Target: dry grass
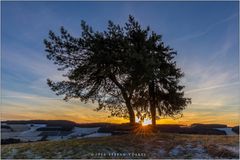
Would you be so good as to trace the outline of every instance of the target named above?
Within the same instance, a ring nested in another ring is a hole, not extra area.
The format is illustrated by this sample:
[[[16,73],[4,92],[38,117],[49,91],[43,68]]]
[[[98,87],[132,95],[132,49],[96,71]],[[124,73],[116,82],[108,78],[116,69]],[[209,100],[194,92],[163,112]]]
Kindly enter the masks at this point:
[[[188,153],[187,150],[180,154],[174,157],[168,154],[173,151],[176,146],[180,146],[184,148],[188,148],[186,146],[190,144],[192,148],[196,147],[200,145],[204,148],[209,156],[213,158],[238,158],[238,154],[232,152],[220,146],[232,146],[237,147],[239,142],[238,136],[225,136],[203,135],[190,135],[178,134],[156,133],[150,132],[149,134],[144,131],[136,134],[116,136],[95,138],[78,139],[59,141],[53,141],[39,142],[20,144],[2,145],[2,158],[193,158],[195,153]],[[108,155],[108,153],[144,153],[144,155],[140,156],[133,157],[129,155],[124,156]],[[159,151],[164,151],[160,155]],[[102,153],[102,155],[98,155],[98,153]]]

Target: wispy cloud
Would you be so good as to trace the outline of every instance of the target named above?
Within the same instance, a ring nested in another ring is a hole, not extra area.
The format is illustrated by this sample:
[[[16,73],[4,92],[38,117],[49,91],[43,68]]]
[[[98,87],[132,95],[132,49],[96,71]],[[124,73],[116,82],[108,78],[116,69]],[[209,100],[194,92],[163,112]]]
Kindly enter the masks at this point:
[[[219,21],[210,25],[201,31],[198,31],[194,33],[192,33],[188,35],[183,36],[175,39],[174,41],[178,42],[179,41],[183,41],[190,40],[194,38],[197,38],[203,36],[207,34],[217,26],[227,22],[237,17],[238,16],[238,12],[237,14],[234,14]]]
[[[222,87],[234,84],[239,82],[239,72],[238,60],[232,57],[238,57],[238,50],[231,50],[235,47],[234,36],[235,35],[229,34],[224,39],[224,41],[217,43],[221,46],[211,51],[205,50],[201,50],[195,58],[190,61],[189,59],[185,60],[185,59],[181,60],[182,66],[186,76],[184,79],[184,83],[186,84],[187,88],[186,93],[190,92],[194,92],[204,90],[214,89],[217,87]]]
[[[94,111],[94,108],[96,108],[96,104],[85,104],[76,99],[75,100],[71,100],[67,102],[63,101],[63,100],[45,97],[35,96],[25,94],[22,96],[18,96],[22,93],[8,91],[10,92],[8,93],[16,96],[7,96],[3,99],[1,107],[1,116],[2,120],[13,119],[66,119],[74,121],[83,123],[90,122],[116,122],[120,123],[124,121],[123,119],[114,117],[115,118],[108,118],[109,114],[110,113],[102,111],[98,112]]]
[[[185,91],[186,94],[197,92],[199,92],[209,90],[220,88],[228,87],[231,86],[235,86],[239,88],[240,88],[240,82],[234,82],[232,83],[224,84],[209,86],[209,87],[194,89]]]

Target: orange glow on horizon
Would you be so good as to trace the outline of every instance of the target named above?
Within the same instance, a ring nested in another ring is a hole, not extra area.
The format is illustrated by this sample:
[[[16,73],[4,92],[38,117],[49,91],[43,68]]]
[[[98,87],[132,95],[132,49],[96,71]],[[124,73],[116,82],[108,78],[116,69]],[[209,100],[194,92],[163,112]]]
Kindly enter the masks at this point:
[[[73,121],[77,123],[114,123],[118,124],[125,123],[129,123],[129,119],[120,118],[116,117],[108,117],[109,113],[101,111],[102,112],[96,112],[91,108],[84,107],[68,108],[58,107],[58,111],[56,111],[56,108],[51,108],[47,110],[47,107],[45,107],[41,110],[45,110],[43,113],[37,106],[34,110],[27,106],[25,106],[23,110],[21,106],[17,106],[15,109],[15,112],[10,112],[7,110],[2,109],[1,119],[2,121],[7,120],[37,120],[35,119],[42,120],[66,120]],[[223,115],[212,115],[204,116],[205,118],[203,119],[200,113],[189,112],[185,112],[183,117],[178,119],[164,118],[158,119],[156,123],[159,124],[171,124],[186,125],[190,125],[194,123],[210,124],[225,124],[229,126],[234,126],[239,125],[239,118],[238,120],[239,114],[237,113],[226,113]],[[147,117],[142,123],[143,127],[145,125],[151,124],[151,119]],[[136,118],[136,122],[140,124],[140,119]],[[55,114],[50,114],[49,112],[53,113]]]
[[[41,120],[39,119],[46,120],[66,120],[73,121],[77,123],[114,123],[119,124],[124,123],[128,123],[129,121],[128,119],[113,117],[108,118],[106,114],[106,116],[92,118],[92,116],[89,116],[89,118],[85,117],[78,116],[72,115],[74,116],[60,115],[46,115],[39,113],[35,113],[15,114],[11,114],[3,113],[1,119],[1,121],[10,120],[37,120],[35,119]],[[199,118],[200,117],[195,117],[191,119],[186,118],[188,117],[183,117],[183,118],[175,120],[170,118],[166,119],[161,119],[157,120],[156,124],[173,124],[186,125],[190,125],[194,123],[211,124],[225,124],[229,126],[234,126],[239,125],[239,121],[227,121],[223,119],[217,119],[205,121]],[[151,124],[151,119],[146,119],[141,123],[143,127],[144,126]],[[140,123],[139,119],[137,117],[136,119],[136,123]]]
[[[37,120],[66,120],[73,121],[77,123],[114,123],[118,124],[125,123],[129,123],[129,119],[120,118],[116,117],[109,117],[110,112],[106,111],[94,111],[98,104],[84,103],[78,101],[80,100],[73,100],[66,102],[61,100],[55,99],[44,99],[44,97],[33,97],[31,98],[20,98],[22,99],[14,98],[6,99],[2,102],[1,111],[1,120]],[[234,126],[239,125],[240,120],[239,117],[238,106],[232,106],[229,110],[220,108],[225,105],[221,100],[212,100],[212,98],[208,99],[206,98],[205,93],[202,99],[198,99],[193,96],[195,103],[190,106],[183,111],[183,117],[178,119],[174,119],[163,117],[157,120],[156,124],[171,124],[186,125],[190,125],[194,123],[210,124],[225,124],[229,126]],[[151,124],[151,120],[142,120],[143,125]],[[201,105],[196,103],[196,101],[201,101],[205,100],[207,105]],[[15,95],[16,97],[21,95],[21,93],[15,93],[10,92],[9,95]],[[136,122],[140,124],[140,119],[136,118]],[[22,95],[27,97],[32,95],[26,95]],[[211,108],[207,108],[206,106],[211,106]],[[150,119],[148,116],[146,119]]]

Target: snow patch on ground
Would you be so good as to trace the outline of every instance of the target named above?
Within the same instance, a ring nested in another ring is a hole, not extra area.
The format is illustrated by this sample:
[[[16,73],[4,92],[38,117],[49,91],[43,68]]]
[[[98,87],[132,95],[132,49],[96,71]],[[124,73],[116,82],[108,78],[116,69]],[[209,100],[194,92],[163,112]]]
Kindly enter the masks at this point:
[[[178,145],[175,147],[171,150],[170,149],[169,155],[174,157],[178,155],[182,155],[184,150],[184,148],[180,145]]]
[[[163,157],[166,153],[167,152],[163,149],[159,149],[158,152],[158,154],[161,156],[159,157]]]
[[[184,158],[192,158],[197,159],[202,158],[200,159],[205,158],[210,158],[210,154],[209,156],[203,146],[199,144],[195,146],[194,146],[191,144],[186,144],[185,146],[179,145],[178,145],[169,151],[169,156],[174,157],[180,157],[182,156]]]
[[[9,151],[10,152],[11,152],[9,156],[8,155],[7,159],[14,159],[14,156],[17,155],[18,150],[14,148]]]
[[[239,153],[239,146],[231,146],[221,145],[221,147],[230,151],[238,155]]]
[[[214,128],[221,131],[225,131],[226,135],[238,135],[236,133],[232,131],[232,128]]]
[[[84,138],[89,137],[104,137],[113,135],[110,133],[94,133],[92,134],[91,134],[84,136]]]
[[[94,134],[92,133],[97,133],[97,132],[100,128],[101,127],[86,128],[74,127],[73,132],[74,133],[72,133],[65,137],[68,137],[66,138],[80,137],[85,135]]]
[[[55,141],[67,139],[66,136],[48,136],[46,139],[46,140]]]

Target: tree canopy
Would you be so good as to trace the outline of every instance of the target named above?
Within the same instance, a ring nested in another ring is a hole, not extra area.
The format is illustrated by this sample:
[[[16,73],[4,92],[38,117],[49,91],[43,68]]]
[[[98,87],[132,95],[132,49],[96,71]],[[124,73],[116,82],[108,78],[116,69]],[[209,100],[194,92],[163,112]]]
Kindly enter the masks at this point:
[[[57,95],[64,95],[66,100],[73,98],[78,98],[82,101],[86,102],[93,101],[97,101],[99,105],[98,110],[105,109],[110,110],[112,116],[129,117],[131,125],[135,123],[135,116],[144,113],[153,119],[153,124],[155,124],[156,118],[156,109],[160,116],[172,116],[180,114],[183,109],[191,102],[189,98],[184,98],[183,85],[179,85],[180,79],[183,75],[181,69],[176,66],[176,61],[173,60],[176,54],[170,47],[165,45],[162,41],[161,36],[150,30],[150,27],[143,29],[137,21],[130,15],[128,21],[123,28],[110,21],[108,23],[107,30],[102,32],[95,31],[83,21],[81,22],[82,35],[76,38],[70,35],[64,27],[61,27],[59,36],[50,30],[49,34],[49,38],[44,40],[45,46],[47,54],[47,58],[59,66],[58,70],[65,70],[68,72],[64,75],[68,79],[58,82],[54,82],[48,79],[48,84]]]

